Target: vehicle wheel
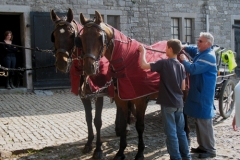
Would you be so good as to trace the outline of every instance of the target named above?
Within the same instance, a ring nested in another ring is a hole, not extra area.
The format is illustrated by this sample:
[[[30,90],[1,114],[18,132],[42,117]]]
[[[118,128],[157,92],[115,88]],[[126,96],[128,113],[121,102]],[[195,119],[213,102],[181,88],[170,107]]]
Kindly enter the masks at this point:
[[[231,114],[233,110],[234,106],[235,99],[234,94],[234,89],[235,85],[233,81],[229,79],[225,81],[224,82],[224,83],[221,89],[219,97],[219,107],[220,115],[224,118],[228,118]]]

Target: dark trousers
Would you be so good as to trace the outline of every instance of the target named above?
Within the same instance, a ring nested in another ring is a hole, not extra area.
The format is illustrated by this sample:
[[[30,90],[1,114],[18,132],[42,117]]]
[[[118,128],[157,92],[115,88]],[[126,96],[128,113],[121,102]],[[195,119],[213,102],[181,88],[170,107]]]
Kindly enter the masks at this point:
[[[15,68],[16,64],[16,59],[15,55],[8,55],[4,57],[3,60],[3,66],[7,68]],[[15,73],[10,71],[9,74],[9,76],[13,76],[14,74]]]

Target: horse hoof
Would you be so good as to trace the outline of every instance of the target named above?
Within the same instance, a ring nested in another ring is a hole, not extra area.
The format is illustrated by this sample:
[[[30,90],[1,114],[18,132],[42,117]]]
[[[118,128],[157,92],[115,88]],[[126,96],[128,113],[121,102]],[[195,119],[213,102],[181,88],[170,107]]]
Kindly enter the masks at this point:
[[[125,159],[125,155],[120,156],[116,155],[113,160],[124,160]]]
[[[144,160],[144,155],[142,153],[138,153],[135,157],[135,160]]]
[[[135,160],[144,160],[144,157],[142,156],[140,157],[135,157]]]
[[[93,159],[102,159],[103,157],[103,152],[101,151],[94,151],[93,155]]]
[[[120,137],[120,133],[119,132],[115,132],[117,137]]]
[[[88,153],[92,150],[92,146],[85,145],[85,146],[82,152],[82,153],[86,154],[84,153]]]

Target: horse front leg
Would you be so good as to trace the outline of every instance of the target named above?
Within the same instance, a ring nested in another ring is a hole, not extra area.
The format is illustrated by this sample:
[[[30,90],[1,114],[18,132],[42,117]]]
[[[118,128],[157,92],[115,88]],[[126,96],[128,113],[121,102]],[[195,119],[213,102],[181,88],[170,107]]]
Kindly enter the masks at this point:
[[[117,97],[117,101],[115,97],[115,101],[117,106],[118,114],[120,121],[118,121],[118,125],[120,138],[120,147],[117,153],[114,158],[114,160],[121,160],[125,159],[124,151],[127,145],[126,136],[127,117],[128,115],[128,103],[127,101],[123,101],[118,98]]]
[[[138,133],[138,151],[135,157],[135,160],[143,160],[144,158],[144,154],[143,154],[145,146],[143,138],[144,126],[145,128],[144,123],[144,121],[145,113],[147,105],[147,100],[145,98],[141,98],[136,101],[136,129]]]
[[[102,120],[101,116],[102,117],[103,100],[103,97],[99,97],[98,99],[97,97],[97,100],[95,104],[95,111],[96,109],[95,114],[94,123],[96,130],[97,133],[96,148],[94,151],[93,156],[94,159],[101,159],[103,156],[102,145],[101,134]]]
[[[94,138],[94,136],[92,124],[92,110],[91,101],[87,99],[83,99],[83,98],[81,99],[84,106],[85,112],[85,116],[87,124],[88,132],[88,138],[87,143],[86,143],[84,148],[82,152],[85,153],[89,153],[92,149],[92,142]]]

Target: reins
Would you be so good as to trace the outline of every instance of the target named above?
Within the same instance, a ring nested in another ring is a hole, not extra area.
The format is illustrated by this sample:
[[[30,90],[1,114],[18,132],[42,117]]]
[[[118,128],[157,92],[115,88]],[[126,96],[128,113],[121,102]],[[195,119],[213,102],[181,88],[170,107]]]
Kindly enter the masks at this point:
[[[8,75],[8,71],[12,71],[23,72],[29,70],[34,70],[38,69],[47,68],[54,67],[55,65],[40,67],[30,68],[17,68],[19,69],[12,68],[8,68],[1,66],[1,63],[0,65],[0,69],[4,71],[0,71],[0,76],[2,76],[7,77]],[[53,50],[47,50],[39,49],[38,47],[34,48],[30,48],[22,46],[11,44],[7,44],[3,42],[0,42],[0,44],[9,45],[16,47],[21,48],[27,49],[40,52],[52,53],[52,54],[54,57]]]
[[[163,53],[167,54],[166,53],[165,51],[162,51],[154,49],[148,48],[145,46],[144,47],[145,49],[157,52]],[[178,53],[183,54],[187,57],[190,62],[191,60],[191,58],[189,54],[184,51],[181,51]]]
[[[164,51],[162,51],[154,49],[148,48],[144,46],[145,49],[153,51],[163,53],[167,53]]]
[[[0,42],[0,44],[8,45],[20,48],[29,49],[30,50],[42,52],[53,53],[54,50],[47,50],[39,49],[38,47],[34,48],[30,48],[22,46],[12,44],[8,44],[3,42]]]

